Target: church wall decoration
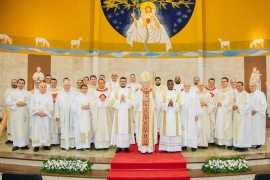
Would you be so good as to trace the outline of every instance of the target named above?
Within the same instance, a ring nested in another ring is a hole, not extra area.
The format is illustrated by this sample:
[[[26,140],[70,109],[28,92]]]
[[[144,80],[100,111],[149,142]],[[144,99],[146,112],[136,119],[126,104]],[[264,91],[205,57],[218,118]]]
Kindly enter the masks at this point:
[[[51,5],[40,6],[40,2],[32,0],[27,2],[35,7],[25,6],[21,7],[16,0],[10,0],[0,16],[0,52],[18,53],[44,55],[76,56],[91,57],[96,54],[101,58],[112,58],[110,57],[122,58],[195,58],[199,56],[216,58],[221,57],[232,57],[261,56],[270,55],[270,38],[264,29],[269,29],[270,25],[264,18],[259,19],[254,11],[250,17],[250,23],[260,19],[262,23],[261,27],[247,25],[244,32],[240,31],[230,32],[237,27],[226,27],[221,23],[215,27],[222,27],[212,33],[210,23],[205,24],[205,18],[213,17],[213,12],[208,13],[207,8],[213,9],[218,2],[216,1],[204,1],[202,9],[198,9],[199,5],[199,1],[193,0],[98,0],[99,30],[100,32],[98,41],[93,43],[95,34],[93,33],[95,9],[94,10],[93,1],[85,1],[78,4],[73,1],[64,3],[73,10],[70,14],[66,14],[66,11],[61,9],[56,10],[51,7],[60,2],[49,0]],[[194,38],[200,18],[202,19],[203,26],[202,33],[207,37],[203,39],[203,51],[198,50],[198,39]],[[223,18],[224,22],[228,22],[232,16],[237,15],[242,23],[247,17],[241,14],[231,14],[227,17],[222,17],[225,14],[216,12],[217,17],[212,20]],[[70,22],[70,26],[58,26],[56,22],[65,22]],[[34,16],[30,13],[26,15],[32,7],[32,11],[43,12]],[[225,4],[233,3],[238,6],[241,2],[228,0]],[[239,34],[248,33],[251,35],[243,38],[238,38]],[[65,13],[65,15],[57,21],[54,15],[56,12],[59,16]],[[26,21],[30,22],[34,21],[31,27],[25,25]],[[52,14],[42,13],[51,8]],[[267,15],[267,8],[261,7],[264,11],[264,15]],[[202,10],[202,17],[200,17],[197,10]],[[253,6],[247,3],[246,7],[250,8]],[[94,44],[98,44],[97,49],[94,49]],[[21,24],[22,28],[18,28],[17,24]],[[82,28],[81,24],[85,24],[86,28]],[[80,17],[80,19],[72,18],[74,17]],[[219,11],[223,10],[219,6]],[[240,9],[233,13],[238,13]],[[22,11],[26,13],[20,15]],[[68,19],[63,19],[68,15]],[[84,22],[79,20],[84,18]],[[67,27],[71,29],[67,32]]]
[[[181,31],[186,25],[190,19],[193,13],[195,6],[195,0],[170,0],[166,1],[162,0],[101,0],[103,12],[111,26],[120,34],[125,38],[127,43],[131,46],[131,51],[134,42],[143,43],[145,51],[149,52],[147,44],[153,43],[166,44],[166,52],[172,49],[172,45],[169,39]]]

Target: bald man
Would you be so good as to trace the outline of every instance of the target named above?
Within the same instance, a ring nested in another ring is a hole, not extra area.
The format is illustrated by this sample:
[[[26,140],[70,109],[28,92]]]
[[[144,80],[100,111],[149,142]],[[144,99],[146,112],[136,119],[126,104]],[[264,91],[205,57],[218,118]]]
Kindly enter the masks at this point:
[[[54,116],[56,121],[60,122],[60,127],[61,137],[60,146],[62,150],[69,150],[69,148],[74,148],[75,146],[75,142],[74,137],[75,139],[74,130],[74,117],[71,110],[71,105],[73,101],[76,96],[76,92],[71,90],[71,85],[69,80],[64,80],[63,85],[63,91],[60,91],[56,99],[55,106]]]
[[[119,88],[119,84],[118,75],[116,72],[113,72],[111,75],[111,81],[110,79],[107,83],[106,81],[105,87],[109,90],[112,91],[117,88]]]
[[[30,108],[30,115],[33,117],[32,122],[32,145],[34,148],[34,152],[35,152],[39,151],[39,147],[43,145],[43,149],[48,150],[50,150],[51,138],[50,124],[52,116],[53,116],[53,106],[54,108],[53,98],[51,94],[46,92],[47,91],[47,87],[46,83],[40,83],[39,86],[39,91],[41,92],[32,95],[31,99]]]
[[[182,150],[186,150],[188,148],[186,147],[191,147],[193,151],[197,151],[198,143],[198,130],[199,130],[201,126],[201,122],[199,121],[199,117],[201,113],[201,106],[199,98],[195,91],[191,90],[191,86],[189,82],[185,82],[184,85],[184,91],[181,92],[181,95],[180,100],[182,104],[182,108],[180,112],[181,117],[182,129],[183,131],[182,136],[183,140],[182,144],[183,144]]]
[[[249,85],[249,90],[251,91],[250,95],[251,103],[251,112],[252,110],[251,117],[251,130],[252,142],[251,140],[252,146],[253,148],[260,149],[263,144],[265,144],[266,128],[266,112],[267,104],[265,94],[261,91],[257,89],[257,86],[255,82],[250,82]]]

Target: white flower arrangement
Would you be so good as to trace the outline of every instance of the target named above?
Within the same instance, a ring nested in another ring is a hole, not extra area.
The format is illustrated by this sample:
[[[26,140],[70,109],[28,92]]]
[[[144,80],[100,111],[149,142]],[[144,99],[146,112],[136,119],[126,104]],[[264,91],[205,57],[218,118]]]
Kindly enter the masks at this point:
[[[206,160],[203,166],[202,167],[202,171],[206,172],[215,173],[221,173],[238,172],[245,172],[252,169],[248,166],[248,162],[244,159],[246,158],[237,157],[233,157],[231,158],[213,158]]]
[[[90,172],[91,171],[91,167],[93,164],[89,161],[82,159],[78,159],[68,158],[64,159],[60,158],[52,158],[49,160],[45,160],[43,163],[44,166],[42,170],[40,171],[47,172],[61,173],[68,174],[85,174]]]

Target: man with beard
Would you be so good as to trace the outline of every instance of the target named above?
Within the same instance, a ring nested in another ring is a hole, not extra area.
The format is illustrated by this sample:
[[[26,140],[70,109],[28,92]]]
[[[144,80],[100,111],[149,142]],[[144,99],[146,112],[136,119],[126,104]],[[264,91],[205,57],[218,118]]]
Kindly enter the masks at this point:
[[[50,123],[51,127],[51,144],[54,145],[59,145],[60,141],[59,139],[59,135],[60,131],[59,130],[60,126],[59,121],[56,121],[56,118],[53,113],[53,118],[52,118]],[[54,105],[58,94],[60,91],[60,90],[57,86],[57,80],[54,78],[51,79],[50,87],[48,89],[47,87],[47,92],[51,94],[51,96],[52,94]]]
[[[163,95],[161,94],[165,92],[167,87],[166,87],[163,85],[161,85],[161,79],[160,77],[156,77],[155,80],[155,84],[153,88],[153,90],[157,96],[155,96],[156,103],[159,100],[157,99],[156,98],[158,97]],[[157,116],[157,131],[160,132],[160,124],[163,117],[162,116],[161,110],[161,106],[157,106],[156,110]]]
[[[177,90],[175,91],[180,92],[184,90],[184,88],[182,87],[184,87],[182,83],[181,84],[181,80],[180,76],[176,76],[175,79],[174,90]]]
[[[168,153],[173,152],[175,153],[181,151],[182,143],[182,134],[180,114],[179,112],[182,107],[182,105],[180,101],[180,92],[175,91],[174,88],[174,83],[171,79],[167,81],[167,87],[168,89],[164,92],[162,94],[162,117],[160,129],[160,137],[159,150],[165,151]]]
[[[117,146],[115,153],[119,153],[124,148],[126,153],[130,152],[129,148],[130,144],[134,144],[135,143],[134,138],[134,134],[132,131],[132,126],[130,114],[130,109],[132,108],[132,104],[130,99],[131,95],[131,89],[126,88],[127,81],[125,77],[121,77],[120,80],[120,87],[113,90],[110,96],[110,102],[111,106],[116,110],[114,110],[113,121],[112,129],[111,144]]]
[[[26,90],[23,89],[25,85],[25,80],[20,78],[17,82],[17,89],[12,91],[8,96],[6,100],[6,104],[8,105],[11,110],[11,115],[12,127],[11,129],[13,137],[13,146],[12,151],[15,151],[19,149],[19,148],[24,149],[29,149],[27,145],[28,145],[29,141],[29,117],[30,97],[30,93]]]
[[[200,78],[197,76],[195,76],[194,79],[194,84],[195,85],[191,86],[191,90],[196,91],[194,92],[198,91],[198,87],[197,86],[200,81]]]
[[[9,107],[7,106],[6,105],[7,113],[7,142],[6,140],[5,144],[11,144],[13,143],[11,131],[11,121],[10,116],[11,118],[11,112]],[[4,94],[4,101],[5,103],[8,96],[12,91],[17,89],[17,81],[16,79],[12,79],[11,82],[11,87],[6,90]]]

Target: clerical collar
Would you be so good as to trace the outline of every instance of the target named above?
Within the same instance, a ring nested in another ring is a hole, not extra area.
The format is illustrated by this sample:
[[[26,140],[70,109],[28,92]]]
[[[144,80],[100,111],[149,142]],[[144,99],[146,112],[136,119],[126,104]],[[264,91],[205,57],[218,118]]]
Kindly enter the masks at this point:
[[[57,91],[59,89],[57,87],[55,88],[50,87],[49,90],[53,91]]]
[[[108,89],[106,87],[103,89],[97,88],[96,91],[103,92],[107,91]]]
[[[213,88],[211,88],[207,86],[206,85],[205,89],[211,91],[215,90],[216,89],[215,85]]]
[[[203,91],[197,90],[198,95],[199,94],[203,94],[207,92],[206,91],[205,88]]]

